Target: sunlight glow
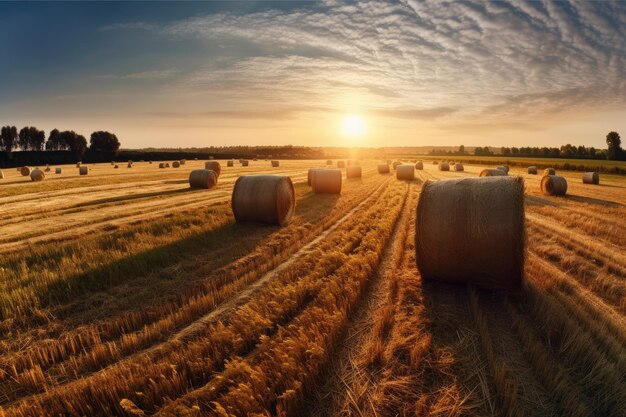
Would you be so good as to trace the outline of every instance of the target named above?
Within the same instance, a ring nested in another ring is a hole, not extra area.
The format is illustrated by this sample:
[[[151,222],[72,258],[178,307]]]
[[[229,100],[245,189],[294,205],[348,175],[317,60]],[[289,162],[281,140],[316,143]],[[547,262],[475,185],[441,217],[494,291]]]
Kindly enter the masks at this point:
[[[353,139],[357,139],[363,136],[366,128],[364,120],[360,117],[355,115],[351,115],[343,119],[342,124],[342,130],[345,135]]]

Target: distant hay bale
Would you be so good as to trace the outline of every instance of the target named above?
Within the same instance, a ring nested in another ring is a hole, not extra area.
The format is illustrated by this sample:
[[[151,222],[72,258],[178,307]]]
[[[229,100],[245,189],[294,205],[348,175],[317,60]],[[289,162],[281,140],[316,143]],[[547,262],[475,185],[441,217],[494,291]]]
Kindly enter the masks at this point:
[[[249,161],[247,160],[242,160],[241,163],[241,165],[245,167],[249,166]]]
[[[417,161],[415,165],[415,169],[419,170],[423,170],[424,169],[423,166],[423,162],[421,161]]]
[[[396,176],[398,180],[413,180],[415,177],[415,170],[413,165],[398,165],[396,168]]]
[[[428,180],[422,188],[416,212],[415,239],[416,264],[423,279],[427,280],[474,284],[488,289],[518,291],[522,288],[525,248],[524,203],[524,185],[522,177],[507,177],[498,178],[467,178],[432,181]]]
[[[567,191],[567,180],[563,177],[552,175],[545,175],[541,180],[541,190],[544,195],[556,196],[559,195],[565,195]]]
[[[552,175],[556,175],[556,172],[554,168],[545,168],[543,172],[544,176]]]
[[[162,168],[160,169],[166,168],[166,164],[162,162],[160,163],[159,164],[159,168]]]
[[[390,173],[390,168],[388,164],[379,164],[378,167],[378,173],[381,174],[386,174]]]
[[[333,161],[331,160],[327,160],[326,163],[326,165],[332,165],[333,163]]]
[[[597,172],[587,172],[583,174],[583,183],[586,184],[591,184],[598,185],[600,180],[599,175]]]
[[[258,222],[283,226],[289,223],[295,211],[295,192],[293,184],[290,178],[286,176],[268,175],[240,176],[235,183],[232,195],[232,209],[237,222]]]
[[[528,174],[535,175],[536,175],[538,171],[536,166],[529,166],[528,169]]]
[[[337,168],[345,168],[346,166],[346,162],[344,161],[338,161],[337,164]]]
[[[29,176],[31,173],[31,168],[27,166],[22,166],[24,167],[19,168],[19,172],[20,172],[22,176]]]
[[[115,164],[114,167],[114,169],[119,169],[119,165],[117,164]]]
[[[207,169],[198,169],[190,172],[189,178],[189,183],[191,188],[198,188],[209,189],[214,187],[217,183],[218,176],[214,171]]]
[[[51,169],[49,165],[50,164],[47,164],[45,170],[45,172],[50,172],[51,170]]]
[[[111,164],[112,166],[116,164],[115,163],[114,161],[111,161]]]
[[[34,181],[38,182],[39,181],[43,181],[45,178],[45,172],[39,169],[36,169],[32,171],[30,175],[31,180]]]
[[[172,163],[172,167],[175,168],[179,168],[180,166],[180,162],[178,161],[173,161]]]
[[[507,173],[508,175],[509,171],[509,166],[507,165],[500,165],[502,166],[498,166],[497,169],[499,169]]]
[[[186,159],[182,159],[178,162],[180,162],[180,165],[185,165],[186,163]]]
[[[278,160],[272,160],[271,162],[271,166],[274,167],[279,167],[279,165],[280,165]]]
[[[208,156],[210,157],[207,159],[212,160],[214,159],[214,156]],[[198,160],[198,158],[195,158],[195,160]]]
[[[62,174],[62,168],[58,167],[56,168],[55,169],[55,174]]]
[[[221,165],[219,162],[215,161],[207,161],[209,162],[205,162],[205,169],[215,172],[217,179],[221,174]],[[231,165],[233,164],[229,165],[227,166],[233,166]],[[228,161],[231,162],[233,161]]]
[[[432,165],[433,164],[434,165],[438,165],[438,162],[437,161],[433,161]]]
[[[458,163],[458,161],[454,166],[454,170],[458,172],[464,171],[464,167],[462,163]]]
[[[149,162],[148,160],[149,164],[151,164],[154,162],[150,160]]]
[[[87,166],[80,166],[79,169],[79,175],[88,175],[89,171],[89,167]]]
[[[340,194],[342,185],[342,172],[338,169],[314,169],[311,175],[311,183],[312,191],[315,193]]]
[[[395,161],[392,163],[392,167],[395,171],[400,164],[401,166],[401,162],[399,161]]]
[[[229,160],[228,162],[227,160],[227,167],[232,167],[234,166],[234,162],[233,160]]]
[[[170,168],[170,166],[169,162],[166,162],[165,164],[165,168]]]
[[[353,166],[348,166],[346,170],[346,177],[349,178],[361,178],[362,176],[362,170],[360,166],[356,165],[351,165]]]
[[[133,166],[133,162],[131,161],[130,160],[127,164],[127,168],[132,168]]]
[[[498,176],[507,176],[507,173],[502,170],[493,168],[487,168],[489,169],[484,169],[480,172],[479,176],[481,177]]]
[[[77,162],[76,167],[79,168],[81,167],[82,163],[81,162]]]
[[[450,167],[448,163],[446,162],[443,162],[439,163],[439,171],[449,171],[450,169]]]

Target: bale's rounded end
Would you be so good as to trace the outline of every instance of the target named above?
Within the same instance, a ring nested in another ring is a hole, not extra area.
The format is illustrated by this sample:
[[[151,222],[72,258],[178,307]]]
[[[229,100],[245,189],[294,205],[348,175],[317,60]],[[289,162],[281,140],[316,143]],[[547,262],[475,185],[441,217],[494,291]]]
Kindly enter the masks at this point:
[[[219,177],[221,173],[221,165],[219,162],[215,161],[207,161],[209,162],[205,162],[205,169],[213,171],[218,178],[220,178]],[[228,161],[231,162],[232,164],[232,161]],[[233,165],[228,165],[231,166]]]
[[[216,185],[217,181],[217,176],[215,172],[211,170],[203,169],[198,169],[190,172],[189,179],[189,183],[191,188],[199,188],[208,189],[212,188]]]
[[[568,188],[566,179],[563,177],[552,175],[545,175],[541,180],[540,187],[543,194],[552,196],[563,195],[567,194],[567,188]]]
[[[31,180],[36,182],[41,181],[43,181],[45,178],[45,172],[39,169],[36,169],[32,171],[30,175]]]
[[[498,169],[488,168],[490,169],[484,169],[480,172],[479,177],[502,176],[507,176],[507,174],[505,171]]]
[[[377,168],[379,174],[386,174],[390,173],[390,168],[388,164],[379,164]]]
[[[584,184],[589,184],[598,185],[600,180],[599,175],[597,172],[587,172],[583,174],[583,178],[582,179]]]
[[[362,171],[361,166],[355,165],[351,165],[347,167],[346,172],[346,177],[349,178],[361,178],[362,176]]]
[[[415,177],[415,170],[413,165],[398,165],[396,168],[396,176],[398,180],[413,180]]]
[[[289,223],[295,212],[295,190],[291,179],[285,176],[269,175],[240,176],[234,185],[231,203],[234,216],[237,222],[256,222],[283,226]]]
[[[31,173],[31,168],[27,166],[23,166],[25,167],[18,168],[18,169],[22,176],[29,176]]]
[[[311,178],[311,185],[313,193],[339,194],[341,193],[342,183],[342,172],[338,169],[314,169],[309,171]]]

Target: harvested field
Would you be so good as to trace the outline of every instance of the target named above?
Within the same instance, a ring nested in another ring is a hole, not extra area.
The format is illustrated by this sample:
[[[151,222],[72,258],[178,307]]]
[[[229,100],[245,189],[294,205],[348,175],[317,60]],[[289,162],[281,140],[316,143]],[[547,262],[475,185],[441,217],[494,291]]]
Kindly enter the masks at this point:
[[[525,182],[526,280],[520,294],[504,295],[473,286],[421,280],[415,261],[415,212],[425,180],[477,177],[485,167],[464,163],[464,171],[440,171],[437,165],[425,164],[409,182],[378,174],[378,161],[360,161],[362,179],[343,181],[341,194],[316,194],[306,185],[308,168],[326,166],[326,161],[281,160],[278,168],[263,160],[223,167],[215,188],[189,189],[189,171],[205,168],[205,161],[188,160],[179,169],[159,169],[157,164],[135,162],[129,171],[106,164],[89,165],[89,176],[80,176],[76,166],[62,166],[64,172],[37,183],[9,168],[0,184],[0,366],[0,416],[84,415],[93,416],[249,416],[625,416],[626,412],[626,178],[603,173],[600,185],[583,185],[579,172],[558,171],[569,182],[566,196],[545,196],[540,189],[541,176],[527,174],[527,167],[511,166],[509,176],[522,176]],[[296,204],[292,220],[284,227],[235,222],[229,200],[237,177],[255,174],[288,175],[294,184]]]

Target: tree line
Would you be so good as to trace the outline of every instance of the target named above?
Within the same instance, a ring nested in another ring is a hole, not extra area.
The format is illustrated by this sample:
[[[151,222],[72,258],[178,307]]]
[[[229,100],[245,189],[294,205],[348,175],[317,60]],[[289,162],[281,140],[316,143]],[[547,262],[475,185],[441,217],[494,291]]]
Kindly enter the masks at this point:
[[[606,137],[607,149],[597,149],[593,147],[577,146],[569,144],[564,145],[559,148],[555,147],[500,147],[500,155],[514,157],[556,158],[579,159],[591,159],[626,160],[626,153],[621,147],[621,139],[619,133],[612,131]],[[433,149],[430,153],[433,155],[470,155],[465,152],[465,148],[462,144],[457,151],[449,151],[437,149]],[[495,154],[490,147],[476,147],[473,154],[476,156],[490,156]]]
[[[3,126],[0,131],[0,152],[4,151],[8,155],[17,150],[28,151],[69,151],[79,157],[83,155],[87,148],[88,143],[85,137],[71,130],[63,131],[56,129],[51,130],[46,141],[45,132],[36,128],[31,126],[22,128],[19,132],[15,126]],[[120,143],[115,134],[105,131],[96,131],[91,134],[90,139],[89,149],[98,152],[107,152],[116,153],[120,147]]]

